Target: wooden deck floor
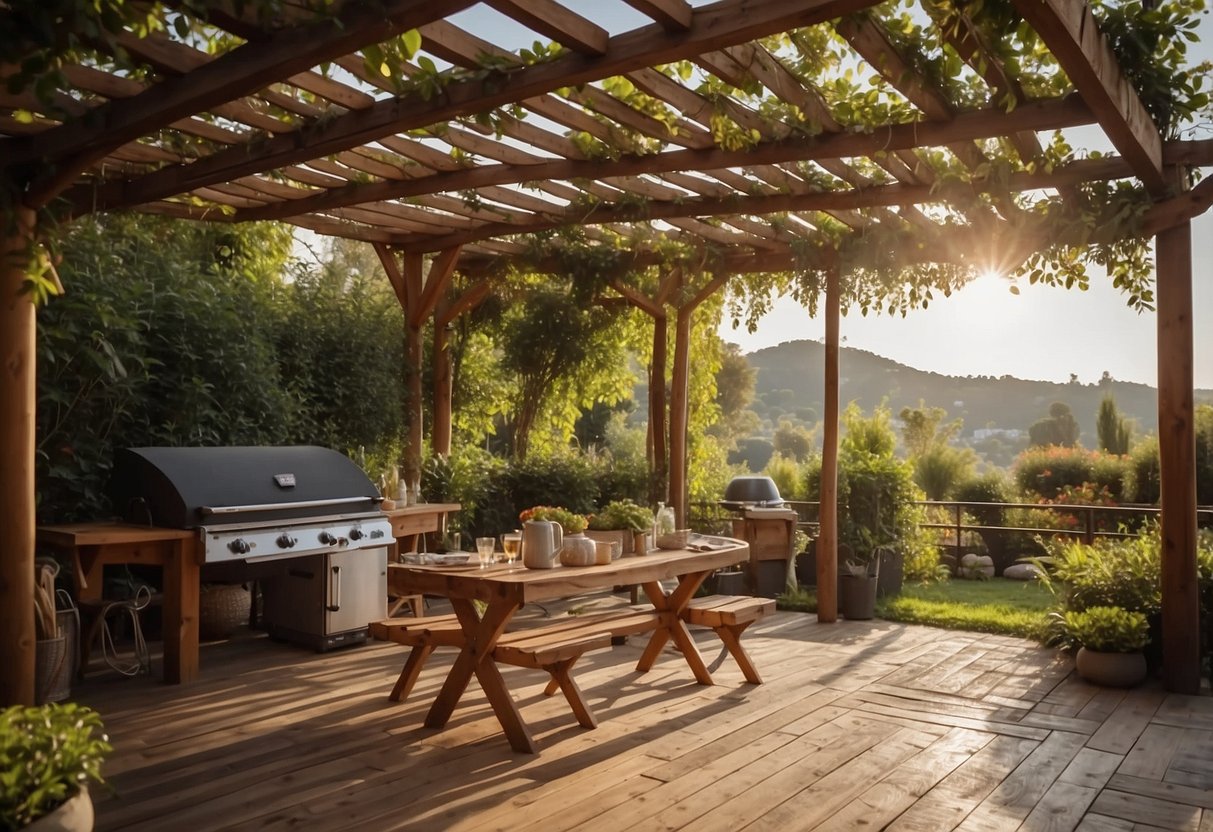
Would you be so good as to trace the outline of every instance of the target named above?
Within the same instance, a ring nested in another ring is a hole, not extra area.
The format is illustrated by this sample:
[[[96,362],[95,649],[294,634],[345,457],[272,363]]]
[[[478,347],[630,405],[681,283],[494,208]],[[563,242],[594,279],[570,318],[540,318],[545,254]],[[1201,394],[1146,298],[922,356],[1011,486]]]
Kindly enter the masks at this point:
[[[201,682],[178,688],[147,679],[90,678],[75,697],[101,711],[116,750],[105,770],[115,793],[98,801],[98,828],[196,831],[217,829],[618,830],[626,829],[765,830],[1213,830],[1213,698],[1175,697],[1150,686],[1127,693],[1095,688],[1075,679],[1069,659],[1021,640],[878,622],[817,625],[811,616],[782,613],[753,627],[745,639],[768,683],[750,687],[707,632],[700,640],[718,684],[696,686],[680,656],[671,652],[643,677],[631,671],[641,648],[635,643],[589,654],[579,666],[579,679],[601,722],[597,731],[578,728],[561,697],[542,697],[543,673],[503,668],[542,749],[535,756],[512,753],[474,682],[446,731],[422,728],[423,715],[449,666],[451,651],[438,651],[408,703],[390,704],[386,698],[406,653],[399,646],[378,644],[321,655],[255,638],[203,646]]]

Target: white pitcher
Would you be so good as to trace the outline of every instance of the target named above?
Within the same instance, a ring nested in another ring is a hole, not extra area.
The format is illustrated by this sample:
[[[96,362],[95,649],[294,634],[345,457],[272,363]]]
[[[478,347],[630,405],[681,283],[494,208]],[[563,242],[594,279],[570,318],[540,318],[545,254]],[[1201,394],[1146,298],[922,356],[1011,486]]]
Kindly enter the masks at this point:
[[[563,529],[558,523],[551,521],[542,521],[528,520],[524,525],[522,536],[522,560],[525,567],[535,569],[543,569],[552,568],[558,565],[558,556],[563,544]]]

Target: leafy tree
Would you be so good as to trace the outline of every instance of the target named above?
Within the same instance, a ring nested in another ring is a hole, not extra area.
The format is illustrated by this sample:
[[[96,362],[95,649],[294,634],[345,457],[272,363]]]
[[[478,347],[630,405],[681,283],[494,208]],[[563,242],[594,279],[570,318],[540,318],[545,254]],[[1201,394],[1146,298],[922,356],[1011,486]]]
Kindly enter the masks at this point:
[[[1029,428],[1030,443],[1035,446],[1046,446],[1053,445],[1065,447],[1076,447],[1080,433],[1080,428],[1071,411],[1070,405],[1060,402],[1055,402],[1050,407],[1048,417],[1040,419]]]
[[[1131,423],[1118,411],[1113,394],[1109,394],[1102,399],[1097,414],[1096,424],[1099,446],[1103,450],[1111,454],[1122,456],[1128,454],[1130,450],[1132,428]]]
[[[504,368],[513,373],[517,381],[512,409],[514,457],[526,458],[532,431],[541,415],[546,415],[551,422],[570,434],[583,405],[599,400],[618,401],[630,391],[630,385],[622,381],[619,372],[622,367],[628,382],[633,381],[622,355],[622,344],[610,326],[612,315],[602,308],[586,306],[560,287],[538,286],[527,297],[525,303],[515,304],[507,318],[502,341]]]
[[[40,520],[49,521],[87,519],[110,514],[105,488],[115,448],[140,445],[273,444],[289,440],[301,408],[282,383],[273,342],[276,316],[275,293],[283,290],[279,275],[289,253],[290,235],[281,225],[204,226],[139,215],[104,215],[76,222],[57,243],[65,256],[60,271],[68,292],[42,310],[38,349],[37,470]]]
[[[959,419],[943,424],[948,412],[941,407],[926,407],[921,398],[917,407],[903,407],[899,415],[902,425],[902,438],[910,457],[920,457],[934,446],[945,445],[958,435],[963,425],[963,421]]]
[[[804,462],[813,454],[815,446],[814,432],[787,419],[781,419],[774,433],[773,446],[774,452],[779,455],[790,458],[798,462]]]
[[[754,398],[757,372],[742,354],[738,345],[725,341],[722,345],[720,368],[716,374],[716,402],[720,412],[720,418],[710,431],[732,446],[737,437],[752,432],[757,425],[757,416],[751,408]]]
[[[958,448],[943,444],[934,444],[914,459],[914,481],[925,493],[928,500],[943,500],[951,498],[960,484],[971,477],[975,464],[975,453],[969,448]]]

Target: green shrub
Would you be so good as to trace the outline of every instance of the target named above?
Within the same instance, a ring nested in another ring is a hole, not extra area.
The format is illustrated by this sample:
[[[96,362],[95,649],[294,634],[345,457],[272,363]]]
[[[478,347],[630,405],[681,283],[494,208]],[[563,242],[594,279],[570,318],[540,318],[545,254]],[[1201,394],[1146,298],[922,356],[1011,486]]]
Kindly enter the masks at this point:
[[[1132,485],[1132,500],[1137,503],[1158,504],[1160,497],[1160,467],[1158,437],[1149,436],[1136,443],[1129,460]]]
[[[536,506],[520,512],[519,523],[525,523],[529,521],[548,521],[557,523],[562,527],[564,534],[577,534],[586,530],[588,522],[586,516],[568,510],[562,507]]]
[[[995,470],[963,481],[956,486],[955,499],[962,502],[983,503],[1001,503],[1010,502],[1012,497],[1010,486],[1003,472]],[[1004,509],[997,506],[983,507],[971,506],[967,509],[982,525],[993,526],[1003,525]]]
[[[914,460],[914,481],[925,493],[928,500],[946,500],[953,496],[960,483],[967,481],[971,475],[976,455],[971,449],[954,447],[937,443],[929,448]]]
[[[1047,500],[1054,500],[1064,486],[1079,486],[1093,480],[1095,454],[1080,448],[1052,447],[1032,447],[1020,454],[1015,463],[1013,472],[1017,486],[1021,492],[1038,496]]]
[[[1106,492],[1107,496],[1117,504],[1126,502],[1131,491],[1132,470],[1130,457],[1096,452],[1093,456],[1091,483]]]
[[[12,706],[0,712],[0,830],[19,830],[52,811],[92,781],[102,784],[101,765],[106,754],[112,750],[97,712],[73,703],[34,707]]]
[[[597,530],[616,530],[623,529],[635,531],[644,531],[653,527],[654,515],[651,510],[630,500],[617,500],[609,503],[602,509],[590,517],[589,528]]]
[[[894,456],[896,440],[889,411],[883,407],[876,408],[871,417],[865,417],[856,405],[851,404],[842,417],[845,434],[840,444],[838,486],[839,518],[839,542],[850,547],[857,561],[867,562],[878,548],[890,547],[902,552],[906,576],[912,580],[924,580],[934,576],[939,554],[929,534],[919,526],[925,515],[913,502],[921,496],[913,481],[911,464]],[[806,463],[806,489],[809,501],[820,499],[820,459],[815,458]]]
[[[1142,534],[1131,538],[1099,538],[1092,544],[1085,544],[1076,539],[1056,538],[1043,544],[1048,554],[1039,561],[1046,569],[1046,585],[1054,589],[1064,610],[1081,611],[1094,606],[1116,607],[1149,615],[1159,612],[1161,607],[1159,540],[1157,525]]]
[[[802,485],[803,481],[800,469],[800,465],[795,459],[782,455],[776,455],[771,458],[763,472],[774,481],[781,497],[786,500],[795,500],[800,499],[803,492]]]
[[[1073,642],[1089,649],[1101,652],[1128,653],[1140,650],[1149,642],[1149,628],[1146,614],[1109,606],[1094,606],[1081,611],[1070,611],[1063,614],[1064,626],[1068,636]]]

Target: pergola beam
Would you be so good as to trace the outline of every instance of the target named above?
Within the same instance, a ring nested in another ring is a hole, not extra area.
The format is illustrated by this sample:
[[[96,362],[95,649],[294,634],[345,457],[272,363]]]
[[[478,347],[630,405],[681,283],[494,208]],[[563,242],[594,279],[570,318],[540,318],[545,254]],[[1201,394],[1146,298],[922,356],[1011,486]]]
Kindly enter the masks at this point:
[[[691,27],[672,34],[656,23],[611,38],[604,56],[594,57],[574,53],[515,71],[452,81],[428,101],[419,92],[394,97],[308,127],[266,139],[255,147],[244,144],[226,149],[185,165],[167,167],[136,180],[106,183],[95,188],[86,187],[76,206],[94,210],[141,204],[254,173],[269,171],[336,153],[396,133],[473,115],[566,86],[574,86],[758,38],[795,27],[812,25],[872,5],[874,0],[726,0],[694,11]]]
[[[181,119],[216,108],[322,63],[472,5],[472,0],[394,0],[384,6],[348,2],[333,19],[286,29],[264,42],[245,44],[183,75],[163,81],[130,98],[111,100],[90,111],[82,120],[75,120],[31,136],[13,138],[0,143],[0,157],[6,158],[9,166],[28,164],[51,165],[53,179],[62,183],[60,188],[37,196],[43,204],[86,168],[119,147]]]
[[[593,180],[603,176],[633,176],[688,171],[714,171],[736,167],[841,158],[951,143],[958,140],[995,137],[1013,129],[1052,130],[1089,124],[1094,117],[1080,99],[1073,96],[1024,105],[1010,115],[1000,110],[983,110],[959,115],[948,121],[894,125],[865,134],[837,133],[765,143],[747,150],[687,149],[643,156],[627,156],[611,161],[562,159],[526,165],[488,165],[411,179],[343,186],[310,196],[237,211],[231,218],[236,221],[284,219],[356,204],[500,185],[549,180]],[[87,200],[91,193],[82,191],[80,199]]]
[[[1090,6],[1083,0],[1013,0],[1016,9],[1035,30],[1058,61],[1093,112],[1115,147],[1132,165],[1135,173],[1153,194],[1161,193],[1168,187],[1163,174],[1162,140],[1158,129],[1133,88],[1122,72],[1108,42],[1099,30]]]

